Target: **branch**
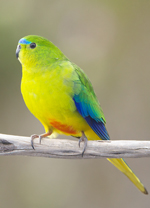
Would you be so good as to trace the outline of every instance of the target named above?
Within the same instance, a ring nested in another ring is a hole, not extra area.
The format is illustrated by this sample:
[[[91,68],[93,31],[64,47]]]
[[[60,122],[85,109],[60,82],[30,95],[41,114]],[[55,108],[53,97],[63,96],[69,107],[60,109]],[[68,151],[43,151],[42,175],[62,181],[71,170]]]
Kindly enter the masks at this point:
[[[82,156],[81,154],[83,149],[83,143],[82,143],[80,148],[79,149],[78,142],[73,140],[53,139],[42,139],[42,144],[38,144],[38,140],[35,139],[34,142],[35,150],[32,149],[30,142],[30,137],[14,136],[10,135],[0,134],[0,155],[14,155],[35,156],[39,157],[62,158],[72,159],[85,158],[112,158],[131,157],[135,158],[140,157],[149,157],[150,155],[150,141],[127,141],[120,140],[116,141],[106,141],[102,140],[96,141],[88,141],[87,147],[83,157]]]

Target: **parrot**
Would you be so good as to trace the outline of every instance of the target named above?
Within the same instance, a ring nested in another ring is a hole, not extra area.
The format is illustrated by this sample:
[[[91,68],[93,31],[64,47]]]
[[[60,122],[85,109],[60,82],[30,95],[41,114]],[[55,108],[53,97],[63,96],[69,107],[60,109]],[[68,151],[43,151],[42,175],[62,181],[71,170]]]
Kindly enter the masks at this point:
[[[106,121],[102,109],[89,79],[82,69],[68,59],[59,48],[47,39],[40,36],[32,35],[28,35],[19,40],[16,51],[16,56],[22,65],[22,69],[21,92],[25,103],[30,112],[41,122],[46,132],[40,135],[35,134],[31,135],[31,144],[34,150],[34,139],[39,137],[39,142],[41,143],[42,138],[55,134],[63,134],[75,137],[79,139],[79,148],[80,146],[80,142],[84,141],[84,146],[82,156],[86,150],[88,140],[109,140],[110,138],[106,128]],[[137,176],[133,172],[123,158],[106,158],[110,162],[129,178],[138,189],[144,194],[148,194],[148,192]]]

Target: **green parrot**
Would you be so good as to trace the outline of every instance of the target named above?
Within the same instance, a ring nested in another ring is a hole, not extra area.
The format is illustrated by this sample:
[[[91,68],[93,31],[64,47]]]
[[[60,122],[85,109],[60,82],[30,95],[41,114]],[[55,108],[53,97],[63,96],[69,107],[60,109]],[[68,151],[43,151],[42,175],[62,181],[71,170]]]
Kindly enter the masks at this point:
[[[86,75],[78,66],[73,63],[50,41],[42,37],[33,35],[29,35],[19,40],[16,52],[16,56],[22,65],[22,73],[21,90],[23,98],[28,108],[31,112],[43,125],[45,129],[45,133],[40,135],[35,134],[31,136],[31,144],[34,149],[33,139],[38,137],[41,143],[41,139],[55,133],[69,135],[79,138],[79,146],[81,141],[84,141],[84,148],[82,154],[83,155],[86,149],[87,141],[90,140],[110,140],[109,136],[105,126],[106,122],[102,109],[94,92],[91,82]],[[148,194],[147,190],[123,159],[108,158],[108,160],[129,178],[142,193]]]

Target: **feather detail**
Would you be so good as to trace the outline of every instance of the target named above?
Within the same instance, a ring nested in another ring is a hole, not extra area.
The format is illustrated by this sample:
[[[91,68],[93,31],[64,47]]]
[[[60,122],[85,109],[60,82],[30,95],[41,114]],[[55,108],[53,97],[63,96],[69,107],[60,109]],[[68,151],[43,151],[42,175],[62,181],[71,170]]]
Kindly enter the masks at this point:
[[[78,111],[81,115],[87,122],[92,129],[100,138],[100,139],[104,140],[108,140],[110,139],[107,131],[103,120],[101,119],[103,118],[100,118],[96,117],[96,116],[92,110],[93,109],[89,107],[91,106],[86,103],[80,102],[76,102],[76,97],[72,98],[74,99],[75,104]]]

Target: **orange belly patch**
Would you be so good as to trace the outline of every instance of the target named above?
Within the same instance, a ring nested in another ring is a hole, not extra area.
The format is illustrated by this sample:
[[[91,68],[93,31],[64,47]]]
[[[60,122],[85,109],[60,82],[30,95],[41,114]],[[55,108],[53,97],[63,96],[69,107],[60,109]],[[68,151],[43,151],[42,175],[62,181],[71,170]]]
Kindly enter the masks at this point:
[[[53,121],[50,121],[50,123],[52,126],[60,131],[65,132],[63,133],[73,134],[77,134],[77,130],[76,132],[71,126],[64,124],[61,123],[55,120],[51,120]]]

